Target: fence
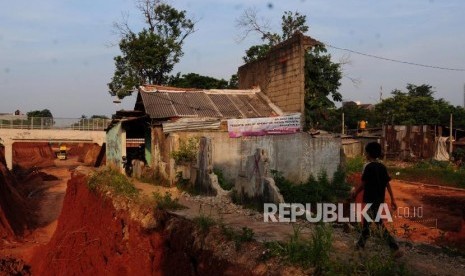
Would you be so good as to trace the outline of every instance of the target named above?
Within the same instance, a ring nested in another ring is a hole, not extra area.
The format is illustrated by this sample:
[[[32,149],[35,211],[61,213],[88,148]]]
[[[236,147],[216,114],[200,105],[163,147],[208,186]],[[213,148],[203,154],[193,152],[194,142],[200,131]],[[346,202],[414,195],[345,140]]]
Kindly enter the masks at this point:
[[[36,130],[45,129],[70,130],[93,131],[102,131],[107,128],[111,120],[110,119],[96,118],[89,119],[85,118],[62,118],[40,117],[31,117],[26,119],[12,119],[10,120],[0,119],[0,129],[21,129]]]

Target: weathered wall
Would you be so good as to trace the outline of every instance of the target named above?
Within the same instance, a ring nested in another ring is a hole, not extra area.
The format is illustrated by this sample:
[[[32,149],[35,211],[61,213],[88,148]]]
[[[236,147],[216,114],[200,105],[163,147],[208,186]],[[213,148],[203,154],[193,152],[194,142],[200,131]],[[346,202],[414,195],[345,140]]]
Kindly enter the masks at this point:
[[[300,33],[296,33],[292,38],[283,42],[272,48],[266,57],[239,67],[238,71],[239,85],[239,89],[248,89],[258,85],[263,93],[269,97],[271,101],[279,107],[285,112],[304,112],[304,76],[305,54],[306,50],[318,43],[317,41]]]
[[[228,132],[178,132],[179,139],[186,139],[193,136],[203,137],[202,136],[211,138],[213,150],[213,163],[214,167],[221,169],[228,180],[235,182],[238,177],[246,175],[246,171],[247,159],[255,154],[257,148],[265,149],[270,160],[269,166],[270,170],[276,170],[282,172],[285,177],[292,181],[297,183],[306,181],[310,175],[316,175],[324,169],[331,178],[340,163],[340,157],[341,139],[330,137],[312,138],[308,133],[301,133],[289,135],[263,136],[235,138],[229,138]]]
[[[108,131],[106,135],[106,141],[107,139],[106,148],[106,161],[109,165],[117,167],[122,169],[122,156],[126,156],[126,134],[122,126],[121,122],[116,125],[110,129]]]
[[[410,158],[414,157],[419,158],[431,158],[434,156],[435,144],[435,132],[434,127],[425,125],[417,126],[393,125],[383,126],[383,137],[382,142],[385,148],[385,153],[387,157],[404,159],[405,158]]]

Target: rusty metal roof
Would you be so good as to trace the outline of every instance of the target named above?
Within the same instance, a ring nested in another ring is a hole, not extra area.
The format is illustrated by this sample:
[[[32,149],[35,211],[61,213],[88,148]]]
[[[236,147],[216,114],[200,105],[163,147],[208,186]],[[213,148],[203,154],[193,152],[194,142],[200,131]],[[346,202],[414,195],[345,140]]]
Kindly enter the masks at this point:
[[[247,118],[268,117],[283,114],[278,108],[271,104],[267,98],[258,90],[201,90],[174,88],[167,88],[160,86],[143,86],[139,91],[146,112],[152,119],[164,119],[178,117],[211,118],[219,118],[223,119],[234,118]]]

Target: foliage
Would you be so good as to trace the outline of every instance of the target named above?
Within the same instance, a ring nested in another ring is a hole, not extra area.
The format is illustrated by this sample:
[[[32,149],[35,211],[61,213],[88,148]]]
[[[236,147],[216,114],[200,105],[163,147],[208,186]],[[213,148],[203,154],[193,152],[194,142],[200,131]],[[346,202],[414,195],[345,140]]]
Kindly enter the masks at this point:
[[[194,218],[193,217],[193,222],[198,225],[202,233],[206,233],[209,231],[210,227],[216,224],[215,220],[211,217],[204,214],[200,214],[200,215]]]
[[[335,107],[333,101],[342,101],[342,95],[337,91],[341,83],[340,82],[342,75],[340,64],[331,62],[331,56],[325,52],[327,52],[326,48],[322,45],[317,45],[305,54],[305,60],[305,122],[307,128],[319,128],[319,126],[323,121],[328,120],[329,116],[328,110]],[[331,96],[332,100],[327,97]]]
[[[115,71],[110,83],[108,85],[110,94],[122,98],[131,94],[134,89],[139,85],[146,84],[163,84],[167,79],[168,74],[173,68],[183,54],[182,48],[185,38],[194,32],[194,22],[186,17],[186,11],[179,11],[169,5],[157,0],[144,0],[139,8],[145,18],[147,26],[137,33],[130,30],[127,24],[118,25],[122,36],[119,45],[122,54],[114,58],[115,62]]]
[[[312,176],[310,176],[307,182],[298,184],[293,183],[283,177],[282,173],[272,170],[274,180],[286,202],[299,203],[303,204],[310,203],[335,202],[338,199],[347,198],[351,187],[345,182],[345,172],[339,167],[333,176],[332,182],[329,180],[325,171],[321,172],[316,179]]]
[[[28,112],[27,111],[27,115],[28,119],[29,119],[33,117],[52,118],[53,118],[53,116],[50,110],[46,109],[42,109],[44,110],[36,110]]]
[[[361,173],[363,169],[364,163],[364,157],[362,156],[357,156],[353,158],[347,158],[346,161],[346,167],[345,165],[346,173],[348,174],[357,173]]]
[[[223,172],[222,170],[218,168],[214,168],[213,170],[214,174],[216,174],[218,178],[219,185],[225,190],[230,190],[234,187],[234,183],[233,183],[229,181],[224,177]]]
[[[374,275],[393,276],[397,276],[414,275],[406,268],[405,264],[396,260],[391,256],[383,256],[379,254],[375,254],[375,255],[362,259],[361,262],[349,262],[345,261],[331,262],[331,264],[326,272],[327,275],[345,275],[349,276],[356,275]]]
[[[179,145],[179,149],[171,152],[171,155],[177,164],[188,163],[195,162],[197,159],[198,147],[199,139],[196,137],[190,137],[187,141],[181,140],[180,141]]]
[[[160,210],[175,210],[182,209],[185,207],[179,203],[177,199],[173,199],[171,193],[167,192],[166,191],[164,196],[157,192],[153,192],[153,197],[156,202],[156,208]]]
[[[134,198],[138,196],[139,192],[126,176],[114,169],[108,167],[94,173],[90,178],[88,182],[88,186],[90,190],[94,191],[99,190],[105,190],[109,189],[117,194],[127,196],[125,197]]]
[[[425,161],[416,163],[414,166],[404,168],[388,167],[391,176],[398,179],[429,184],[450,186],[454,187],[465,188],[465,169],[461,168],[457,169],[448,162],[442,162],[431,160],[433,161]]]
[[[242,244],[242,243],[247,242],[253,241],[255,233],[254,232],[251,228],[246,227],[242,227],[240,231],[238,231],[232,228],[225,225],[221,225],[221,229],[224,236],[225,235],[227,239],[232,240],[235,244],[236,250],[239,250]]]
[[[287,242],[269,242],[265,244],[268,250],[268,255],[279,257],[285,262],[299,265],[305,268],[315,267],[317,272],[321,272],[327,267],[330,262],[330,254],[332,247],[332,227],[326,224],[322,224],[316,226],[310,239],[303,238],[301,234],[301,229],[294,226],[293,234]]]
[[[168,83],[170,86],[186,88],[212,89],[225,89],[229,88],[229,82],[223,79],[218,79],[208,76],[204,76],[194,73],[185,74],[181,76],[179,72],[178,74],[169,78]]]
[[[271,48],[272,47],[268,44],[262,44],[260,45],[255,45],[246,50],[246,56],[243,57],[243,59],[245,63],[249,63],[253,61],[257,60],[263,57],[265,57]]]

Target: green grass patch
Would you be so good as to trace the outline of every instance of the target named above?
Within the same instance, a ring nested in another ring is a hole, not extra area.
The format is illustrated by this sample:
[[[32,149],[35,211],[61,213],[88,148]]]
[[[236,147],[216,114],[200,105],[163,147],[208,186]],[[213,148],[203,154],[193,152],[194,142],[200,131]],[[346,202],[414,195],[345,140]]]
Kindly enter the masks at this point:
[[[90,190],[94,191],[99,190],[106,190],[108,189],[115,193],[119,195],[123,195],[130,198],[138,197],[139,191],[130,181],[126,176],[114,169],[108,167],[94,173],[90,178],[88,182],[88,186]]]
[[[345,177],[345,172],[340,168],[334,173],[332,181],[329,180],[325,171],[322,171],[317,178],[310,176],[307,182],[298,184],[292,182],[283,177],[282,173],[273,170],[271,171],[276,184],[284,198],[285,202],[299,203],[304,204],[309,203],[330,202],[334,202],[340,199],[344,199],[348,197],[351,187],[347,183]]]
[[[332,247],[332,228],[328,225],[322,224],[316,226],[311,238],[307,239],[302,237],[301,232],[301,228],[295,226],[292,236],[285,242],[278,242],[276,241],[265,243],[268,255],[281,258],[285,262],[291,264],[298,265],[305,268],[315,267],[317,274],[325,270],[328,266],[330,262],[330,254]]]
[[[209,233],[208,232],[210,228],[211,227],[216,224],[216,221],[211,217],[204,214],[200,214],[200,215],[194,218],[193,217],[193,222],[200,228],[201,232],[205,233]]]
[[[353,158],[348,158],[346,159],[345,170],[347,174],[356,173],[360,173],[362,172],[365,161],[365,158],[362,156],[357,156]]]
[[[153,192],[153,197],[156,203],[156,208],[159,210],[177,210],[185,208],[185,206],[181,205],[178,201],[177,199],[173,199],[171,193],[167,192],[166,192],[164,196],[157,192]]]
[[[422,161],[410,167],[403,168],[391,167],[387,167],[392,178],[408,181],[417,182],[428,184],[450,186],[454,187],[465,188],[465,169],[461,168],[458,169],[453,165],[448,162],[432,161]]]
[[[221,230],[223,234],[229,240],[233,241],[235,245],[236,250],[239,250],[241,246],[244,242],[249,242],[254,240],[254,235],[255,235],[254,231],[250,228],[246,227],[242,227],[242,229],[240,230],[235,230],[234,228],[226,226],[227,225],[221,225]]]

